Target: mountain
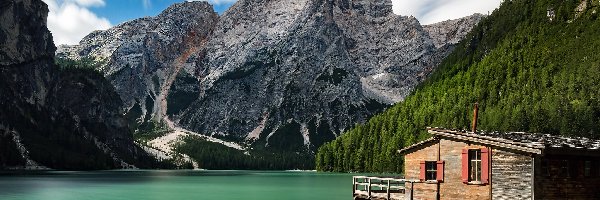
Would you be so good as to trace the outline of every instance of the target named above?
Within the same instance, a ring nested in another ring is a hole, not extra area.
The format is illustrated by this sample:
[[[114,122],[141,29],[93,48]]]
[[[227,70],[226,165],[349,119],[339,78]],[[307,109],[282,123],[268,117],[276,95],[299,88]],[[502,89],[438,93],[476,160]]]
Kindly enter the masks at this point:
[[[12,0],[0,3],[0,95],[0,157],[0,168],[55,169],[78,170],[147,167],[157,166],[158,162],[134,144],[131,131],[122,114],[122,102],[112,85],[106,81],[102,75],[93,70],[77,68],[61,68],[54,63],[55,47],[52,41],[52,36],[46,26],[48,7],[41,0]]]
[[[299,154],[311,157],[315,149],[325,142],[332,140],[354,124],[362,122],[392,104],[400,101],[438,65],[441,60],[463,36],[462,31],[468,30],[481,19],[480,14],[449,25],[440,25],[428,32],[414,17],[393,15],[390,0],[325,1],[321,0],[240,0],[221,16],[216,15],[207,2],[187,2],[173,5],[156,17],[140,19],[124,23],[105,31],[97,31],[84,38],[79,45],[58,47],[57,56],[76,60],[89,59],[99,63],[99,68],[117,89],[129,113],[142,128],[146,122],[157,124],[165,122],[173,128],[184,128],[183,134],[192,132],[240,144],[252,152],[297,152],[285,159],[295,159]]]
[[[188,62],[189,57],[196,55],[198,51],[203,49],[207,39],[218,18],[211,5],[205,2],[175,4],[157,16],[138,19],[124,23],[105,31],[95,31],[83,38],[79,45],[73,46],[60,46],[56,56],[75,60],[90,59],[99,63],[99,71],[114,85],[129,111],[139,110],[139,121],[142,122],[154,120],[159,122],[166,113],[166,97],[176,76],[191,76],[195,75],[193,63]]]
[[[465,38],[470,31],[480,20],[486,16],[477,13],[476,14],[458,19],[444,21],[428,25],[423,26],[423,29],[428,32],[429,36],[433,41],[434,45],[438,50],[438,55],[441,59],[445,58],[448,54],[452,52],[456,45]]]
[[[476,26],[480,20],[486,16],[477,13],[470,16],[458,19],[448,20],[428,25],[423,26],[424,30],[428,32],[433,41],[436,48],[444,48],[444,46],[454,46],[460,42],[464,38],[465,38],[472,28]]]
[[[348,131],[342,136],[320,148],[316,156],[318,170],[337,171],[401,172],[403,168],[401,156],[395,151],[431,136],[424,131],[427,126],[466,129],[471,124],[473,103],[479,102],[479,115],[478,128],[483,130],[540,132],[548,134],[600,138],[600,102],[597,97],[600,90],[600,38],[600,20],[598,14],[600,3],[584,0],[569,1],[547,0],[532,1],[514,0],[502,2],[501,7],[482,20],[435,70],[425,82],[421,84],[403,101]]]

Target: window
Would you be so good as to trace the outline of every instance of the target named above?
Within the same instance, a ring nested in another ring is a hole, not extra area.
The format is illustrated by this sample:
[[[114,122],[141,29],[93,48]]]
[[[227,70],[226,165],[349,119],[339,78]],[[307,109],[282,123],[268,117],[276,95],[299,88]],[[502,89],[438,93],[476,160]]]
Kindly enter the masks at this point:
[[[594,177],[600,177],[600,161],[597,160],[592,163],[594,165],[594,169],[596,169],[592,172],[594,172]]]
[[[472,148],[466,148],[462,150],[462,182],[466,184],[478,184],[482,185],[490,183],[489,177],[490,167],[489,162],[491,158],[491,150],[487,148],[474,149]]]
[[[444,178],[444,161],[421,161],[420,164],[420,169],[419,180],[423,182],[435,181],[438,182],[443,182]]]
[[[481,166],[482,162],[481,157],[481,150],[477,149],[478,150],[469,150],[469,181],[481,182]]]
[[[577,177],[579,176],[581,172],[580,169],[583,167],[579,165],[583,164],[578,161],[571,160],[569,163],[569,167],[570,171],[569,173],[570,177]]]
[[[544,159],[543,161],[542,159],[541,166],[541,172],[543,176],[550,176],[549,165],[549,161]]]
[[[560,175],[564,177],[569,177],[569,161],[567,160],[563,160],[561,161],[560,170]]]
[[[584,175],[585,177],[589,177],[591,176],[592,166],[592,162],[590,161],[585,161],[584,164]]]
[[[426,164],[426,175],[425,180],[428,181],[433,180],[437,180],[437,163],[434,161],[426,161],[425,166]]]

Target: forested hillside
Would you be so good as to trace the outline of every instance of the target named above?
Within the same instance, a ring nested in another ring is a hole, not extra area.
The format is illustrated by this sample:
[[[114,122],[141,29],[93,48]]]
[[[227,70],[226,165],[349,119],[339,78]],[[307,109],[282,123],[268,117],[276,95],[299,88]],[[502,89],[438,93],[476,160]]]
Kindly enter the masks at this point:
[[[503,2],[499,8],[481,22],[443,63],[430,75],[429,79],[418,87],[402,102],[352,129],[337,139],[320,147],[316,159],[317,170],[327,171],[386,172],[401,172],[403,168],[402,157],[395,152],[399,149],[430,136],[425,131],[426,126],[453,128],[469,128],[473,102],[480,102],[479,129],[485,130],[537,132],[596,138],[600,137],[600,51],[600,25],[598,1],[564,0],[514,0]]]

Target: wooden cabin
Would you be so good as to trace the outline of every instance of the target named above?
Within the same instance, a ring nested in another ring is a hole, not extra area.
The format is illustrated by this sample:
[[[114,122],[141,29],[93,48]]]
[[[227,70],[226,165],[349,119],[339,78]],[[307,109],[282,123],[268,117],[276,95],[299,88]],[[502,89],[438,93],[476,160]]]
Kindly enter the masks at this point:
[[[405,180],[418,180],[411,184],[407,184],[405,189],[407,199],[542,199],[546,200],[555,199],[600,199],[600,141],[583,138],[570,138],[545,134],[514,132],[477,132],[452,130],[439,128],[427,128],[433,137],[398,151],[405,156]]]

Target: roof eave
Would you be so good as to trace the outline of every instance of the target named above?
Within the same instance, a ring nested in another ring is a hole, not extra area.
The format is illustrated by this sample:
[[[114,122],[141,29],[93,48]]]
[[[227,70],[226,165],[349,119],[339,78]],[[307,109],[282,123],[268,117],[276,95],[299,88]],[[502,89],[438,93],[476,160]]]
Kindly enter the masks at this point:
[[[596,157],[600,157],[600,149],[588,149],[580,148],[560,147],[548,147],[545,152],[546,155],[553,156],[585,156]]]
[[[536,154],[540,155],[543,154],[543,148],[536,148],[520,145],[515,142],[513,143],[502,140],[495,140],[487,138],[477,137],[475,135],[471,135],[459,134],[462,132],[455,131],[449,132],[451,131],[440,131],[443,129],[433,128],[428,128],[428,132],[435,136],[462,141],[478,143],[480,144],[498,147],[514,150],[527,153]]]
[[[413,152],[419,148],[428,145],[433,144],[438,142],[439,138],[434,136],[422,141],[404,148],[397,151],[399,154],[404,155],[408,154]]]

